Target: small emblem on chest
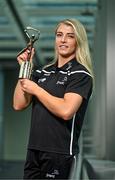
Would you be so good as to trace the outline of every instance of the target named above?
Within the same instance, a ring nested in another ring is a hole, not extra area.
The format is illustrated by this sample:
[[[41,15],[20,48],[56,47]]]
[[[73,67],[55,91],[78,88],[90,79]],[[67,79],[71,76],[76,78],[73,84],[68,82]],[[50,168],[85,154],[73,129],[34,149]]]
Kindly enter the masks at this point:
[[[38,80],[38,83],[46,81],[46,78],[42,78]]]
[[[57,84],[64,85],[67,80],[67,79],[66,75],[62,80],[59,80],[55,83]]]

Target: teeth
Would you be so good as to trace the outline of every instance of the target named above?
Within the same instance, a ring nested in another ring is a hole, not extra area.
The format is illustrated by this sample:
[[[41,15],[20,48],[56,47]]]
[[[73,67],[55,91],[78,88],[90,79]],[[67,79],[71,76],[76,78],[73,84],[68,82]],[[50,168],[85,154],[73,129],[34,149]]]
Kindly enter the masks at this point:
[[[62,47],[66,48],[68,46],[63,45],[59,46],[61,47],[64,48]]]

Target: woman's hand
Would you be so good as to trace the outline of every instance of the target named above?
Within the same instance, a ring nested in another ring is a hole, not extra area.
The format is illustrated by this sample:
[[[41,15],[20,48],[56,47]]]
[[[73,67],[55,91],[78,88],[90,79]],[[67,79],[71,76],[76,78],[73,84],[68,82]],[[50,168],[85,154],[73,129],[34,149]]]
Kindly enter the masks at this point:
[[[36,83],[28,79],[21,79],[20,81],[22,90],[27,93],[32,95],[36,95],[36,90],[37,92],[40,88]]]
[[[24,52],[17,56],[17,60],[20,65],[21,65],[21,63],[27,60],[29,56],[30,50],[28,49],[27,48]],[[33,59],[33,57],[35,53],[35,49],[33,47],[32,49],[30,59],[31,62]]]

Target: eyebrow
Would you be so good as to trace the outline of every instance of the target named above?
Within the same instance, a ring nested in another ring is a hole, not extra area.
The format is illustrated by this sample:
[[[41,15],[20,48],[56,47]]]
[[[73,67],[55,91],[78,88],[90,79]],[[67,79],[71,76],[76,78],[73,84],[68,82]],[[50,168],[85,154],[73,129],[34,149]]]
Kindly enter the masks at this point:
[[[56,34],[58,33],[62,33],[63,35],[63,32],[57,31]],[[75,35],[75,33],[66,33],[68,34]]]

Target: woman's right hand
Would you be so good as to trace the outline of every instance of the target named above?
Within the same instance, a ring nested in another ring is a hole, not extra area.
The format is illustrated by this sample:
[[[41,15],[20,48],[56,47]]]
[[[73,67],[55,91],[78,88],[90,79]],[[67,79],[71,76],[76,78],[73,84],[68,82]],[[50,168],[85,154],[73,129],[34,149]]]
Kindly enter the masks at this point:
[[[21,63],[27,60],[29,56],[30,52],[30,50],[26,49],[24,52],[17,56],[17,60],[20,65],[21,65]],[[31,63],[32,62],[34,54],[35,54],[35,50],[36,49],[32,48],[30,59]]]

